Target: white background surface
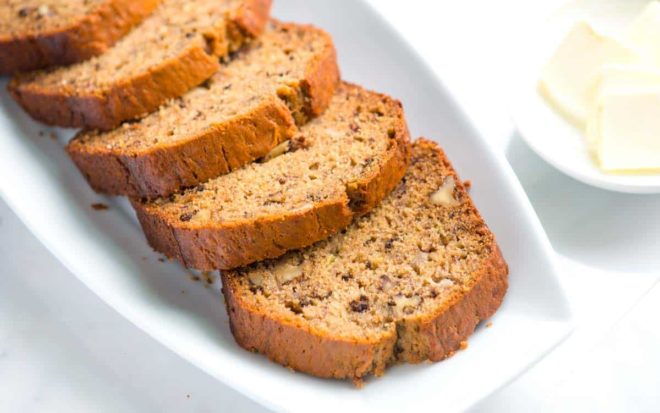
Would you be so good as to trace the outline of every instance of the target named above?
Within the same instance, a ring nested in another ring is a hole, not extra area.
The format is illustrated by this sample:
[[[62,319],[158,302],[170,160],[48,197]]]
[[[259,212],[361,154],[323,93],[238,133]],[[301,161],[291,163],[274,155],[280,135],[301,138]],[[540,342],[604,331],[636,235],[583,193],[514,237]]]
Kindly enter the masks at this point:
[[[660,196],[633,196],[606,192],[580,184],[560,174],[534,155],[516,135],[507,114],[507,93],[516,42],[552,2],[515,0],[458,2],[449,0],[431,2],[419,0],[371,0],[445,80],[484,135],[509,159],[530,197],[558,255],[563,284],[573,304],[578,324],[575,333],[552,354],[515,382],[477,405],[474,411],[586,411],[659,411],[660,399],[660,330],[656,322],[660,307]],[[4,204],[0,204],[0,411],[147,411],[265,411],[257,405],[222,385],[176,356],[111,310],[73,277],[33,238]]]

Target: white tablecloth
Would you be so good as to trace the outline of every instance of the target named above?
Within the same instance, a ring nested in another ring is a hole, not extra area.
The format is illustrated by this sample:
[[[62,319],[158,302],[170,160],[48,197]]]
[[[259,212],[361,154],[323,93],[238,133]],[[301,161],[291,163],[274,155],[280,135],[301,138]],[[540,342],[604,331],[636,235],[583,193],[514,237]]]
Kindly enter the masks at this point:
[[[575,332],[550,355],[512,383],[480,403],[473,411],[660,411],[660,296],[660,196],[634,196],[611,193],[588,187],[560,174],[542,161],[517,137],[506,107],[517,40],[529,30],[530,22],[550,5],[551,1],[489,0],[470,1],[370,0],[442,77],[483,134],[506,155],[523,184],[557,252],[561,280],[573,306],[577,324]],[[179,358],[110,309],[72,276],[25,228],[4,203],[0,202],[0,412],[84,411],[113,412],[245,411],[258,413],[265,410]]]

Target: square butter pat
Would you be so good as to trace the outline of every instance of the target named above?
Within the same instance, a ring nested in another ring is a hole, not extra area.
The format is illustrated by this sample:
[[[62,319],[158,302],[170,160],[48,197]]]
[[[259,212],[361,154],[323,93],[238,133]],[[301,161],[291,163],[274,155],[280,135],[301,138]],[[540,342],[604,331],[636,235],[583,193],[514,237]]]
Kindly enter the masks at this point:
[[[628,44],[640,53],[641,57],[657,66],[660,66],[660,2],[656,1],[651,1],[643,11],[631,25],[628,30],[627,37]]]
[[[595,88],[596,94],[594,98],[594,102],[590,109],[590,114],[587,120],[586,133],[587,146],[594,156],[598,159],[598,144],[600,141],[600,116],[602,96],[635,94],[646,91],[660,89],[660,70],[654,67],[638,65],[604,65],[598,74]]]
[[[541,92],[550,103],[567,118],[581,128],[585,127],[589,110],[593,106],[595,98],[595,87],[601,67],[607,64],[635,64],[638,60],[636,53],[616,40],[599,34],[587,22],[580,22],[568,33],[542,71],[539,86]]]
[[[610,172],[624,172],[660,170],[660,74],[654,73],[644,70],[618,68],[602,74],[599,96],[588,121],[587,134],[589,145],[603,170]]]
[[[660,87],[660,69],[652,66],[638,65],[604,65],[601,69],[597,77],[596,88],[597,94],[596,99],[603,94],[621,91],[626,91],[645,90],[652,88]]]

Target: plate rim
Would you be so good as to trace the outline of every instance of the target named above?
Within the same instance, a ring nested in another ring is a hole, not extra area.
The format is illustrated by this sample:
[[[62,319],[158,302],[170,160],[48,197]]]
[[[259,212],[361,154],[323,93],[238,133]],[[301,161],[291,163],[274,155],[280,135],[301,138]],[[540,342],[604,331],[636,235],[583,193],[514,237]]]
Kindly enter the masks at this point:
[[[410,64],[419,66],[428,74],[430,79],[444,92],[449,104],[454,108],[456,121],[465,125],[484,147],[489,149],[487,154],[504,174],[511,189],[516,196],[516,200],[533,226],[530,230],[539,244],[540,250],[551,266],[550,272],[557,283],[558,292],[563,300],[563,305],[568,305],[568,300],[559,280],[555,255],[538,218],[518,179],[502,153],[494,148],[477,129],[458,102],[454,94],[445,85],[438,73],[434,72],[426,62],[418,53],[380,13],[366,0],[359,1],[389,33],[416,58]],[[181,350],[166,337],[147,325],[143,325],[139,316],[104,296],[85,276],[74,270],[76,265],[56,252],[57,248],[37,230],[34,230],[31,219],[14,204],[14,199],[6,193],[4,186],[0,183],[0,195],[36,238],[77,278],[102,300],[141,330],[155,339],[186,360],[225,383],[237,391],[268,408],[280,411],[285,409],[264,398],[259,397],[259,393],[247,388],[237,381],[219,377],[204,368],[203,364]],[[528,360],[523,368],[519,369],[485,394],[481,395],[480,399],[504,386],[533,366],[563,341],[570,334],[574,327],[573,319],[570,308],[566,307],[558,324],[557,338],[535,357]]]

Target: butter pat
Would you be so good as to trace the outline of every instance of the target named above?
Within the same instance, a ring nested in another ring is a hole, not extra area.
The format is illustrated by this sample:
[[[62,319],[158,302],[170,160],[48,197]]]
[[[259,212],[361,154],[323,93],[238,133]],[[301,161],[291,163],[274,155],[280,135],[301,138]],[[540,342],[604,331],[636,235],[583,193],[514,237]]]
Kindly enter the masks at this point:
[[[651,66],[637,65],[604,65],[600,71],[597,78],[596,89],[598,93],[596,97],[600,94],[618,91],[626,91],[643,90],[647,88],[653,88],[660,85],[660,69]]]
[[[605,67],[600,75],[598,87],[599,91],[587,125],[587,139],[589,147],[601,168],[608,172],[635,172],[660,170],[660,73],[648,68],[632,67]]]
[[[660,2],[652,1],[648,5],[644,10],[628,29],[627,40],[631,47],[637,50],[644,59],[655,65],[660,66]]]
[[[588,113],[595,102],[596,86],[601,67],[607,64],[635,64],[638,60],[636,53],[616,40],[599,34],[587,22],[580,22],[568,33],[542,71],[539,83],[539,88],[541,92],[550,103],[569,120],[579,127],[584,128],[587,122]]]

